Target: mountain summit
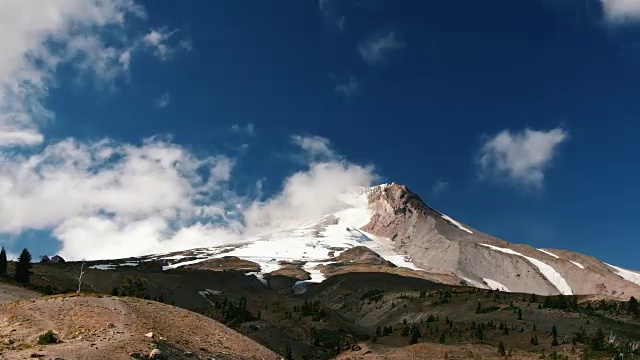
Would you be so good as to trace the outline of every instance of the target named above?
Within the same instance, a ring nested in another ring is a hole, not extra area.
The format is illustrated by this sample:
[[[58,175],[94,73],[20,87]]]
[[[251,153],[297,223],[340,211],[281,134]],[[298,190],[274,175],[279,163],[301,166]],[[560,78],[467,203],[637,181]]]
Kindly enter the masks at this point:
[[[257,277],[266,283],[275,275],[294,274],[297,281],[293,286],[296,292],[305,291],[309,284],[324,281],[327,277],[346,272],[386,272],[432,280],[438,282],[511,292],[534,293],[543,295],[600,294],[624,299],[640,296],[640,273],[609,265],[589,256],[566,250],[533,248],[527,245],[510,243],[479,231],[431,208],[417,195],[403,185],[391,183],[339,193],[340,210],[294,228],[256,237],[242,243],[127,259],[134,262],[151,261],[162,263],[164,270],[176,268],[210,269],[227,269],[236,265],[246,269],[246,273]],[[106,264],[97,267],[110,268],[117,266]]]

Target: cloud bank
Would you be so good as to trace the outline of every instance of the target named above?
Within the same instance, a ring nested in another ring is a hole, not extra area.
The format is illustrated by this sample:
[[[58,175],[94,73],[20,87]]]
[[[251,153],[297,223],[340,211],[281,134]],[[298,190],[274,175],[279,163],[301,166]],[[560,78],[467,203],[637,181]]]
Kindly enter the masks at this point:
[[[131,256],[213,245],[242,240],[249,236],[285,227],[298,221],[311,220],[335,209],[338,203],[329,196],[346,187],[370,185],[376,178],[372,169],[338,159],[328,140],[318,137],[294,137],[297,151],[307,161],[303,168],[286,179],[280,192],[266,199],[233,191],[233,170],[237,160],[222,154],[202,155],[162,137],[153,137],[134,144],[108,139],[86,141],[70,138],[54,142],[46,140],[41,127],[56,115],[44,105],[50,86],[60,84],[57,71],[63,63],[76,70],[80,80],[92,79],[96,84],[112,86],[115,80],[129,72],[137,53],[146,51],[160,61],[169,61],[177,50],[192,50],[191,39],[177,39],[177,31],[161,27],[138,31],[147,19],[146,11],[132,0],[7,0],[0,2],[0,239],[15,238],[30,230],[44,231],[60,243],[60,253],[70,259],[93,259]],[[236,129],[254,135],[254,125]],[[169,94],[156,104],[161,107],[169,103]]]
[[[483,177],[488,177],[508,180],[518,184],[538,188],[543,185],[544,171],[548,168],[557,152],[558,146],[570,137],[568,132],[560,128],[556,128],[546,131],[540,131],[529,129],[519,132],[513,132],[505,130],[487,139],[482,146],[477,158],[477,163]]]
[[[224,156],[199,157],[165,139],[151,138],[138,145],[105,140],[92,143],[69,139],[49,145],[41,152],[28,156],[2,153],[0,160],[0,233],[17,235],[26,230],[47,230],[61,243],[61,255],[73,259],[86,258],[90,259],[124,257],[215,245],[242,240],[254,235],[276,231],[317,219],[341,206],[336,197],[341,190],[355,186],[369,186],[376,178],[371,167],[365,167],[338,160],[312,161],[302,170],[293,174],[285,180],[281,191],[268,199],[249,198],[230,190],[234,160]],[[317,137],[306,139],[300,137],[301,152],[314,153],[317,149],[308,145],[321,140]],[[328,139],[321,142],[330,150]]]

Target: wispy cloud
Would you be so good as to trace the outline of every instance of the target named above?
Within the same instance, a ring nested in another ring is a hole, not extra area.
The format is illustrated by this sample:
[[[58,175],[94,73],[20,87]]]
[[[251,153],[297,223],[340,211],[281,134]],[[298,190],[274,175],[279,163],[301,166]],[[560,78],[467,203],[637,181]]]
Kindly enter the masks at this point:
[[[323,21],[326,24],[342,33],[345,31],[346,16],[340,16],[336,14],[336,4],[339,2],[336,0],[318,0],[318,8]]]
[[[569,138],[569,133],[561,128],[557,128],[546,131],[532,130],[528,128],[520,132],[512,132],[508,130],[504,130],[492,137],[486,139],[479,152],[477,162],[482,176],[491,178],[507,180],[524,186],[538,188],[542,187],[544,178],[544,171],[548,168],[557,152],[558,146]]]
[[[385,34],[379,34],[365,41],[358,46],[358,50],[363,60],[367,63],[371,65],[382,63],[385,61],[390,53],[404,48],[406,44],[398,39],[397,34],[392,31]]]
[[[235,124],[231,126],[231,131],[235,132],[248,134],[249,136],[253,136],[255,133],[255,125],[252,123],[247,123],[247,124],[243,126],[238,124]]]
[[[432,188],[431,195],[432,197],[436,197],[441,195],[447,191],[450,187],[450,186],[449,182],[443,181],[436,181]]]
[[[171,100],[170,94],[169,93],[165,93],[159,97],[156,101],[156,106],[159,108],[164,108],[170,104]]]
[[[629,21],[640,21],[640,1],[636,0],[599,0],[601,1],[606,19],[611,22],[617,23]]]
[[[329,140],[323,137],[317,136],[309,136],[293,135],[291,138],[293,143],[298,146],[306,152],[313,158],[323,157],[328,158],[332,158],[336,155],[333,149],[331,148]]]
[[[350,76],[347,82],[338,83],[336,79],[336,84],[334,88],[334,92],[339,95],[349,98],[357,94],[359,90],[359,84],[355,76]]]
[[[168,39],[175,34],[177,30],[170,31],[166,28],[151,29],[143,38],[143,43],[148,46],[154,49],[154,53],[160,60],[165,61],[170,58],[171,54],[175,51],[172,47],[168,45]]]
[[[193,46],[192,39],[190,38],[184,38],[178,43],[178,47],[186,51],[191,51],[193,50]]]

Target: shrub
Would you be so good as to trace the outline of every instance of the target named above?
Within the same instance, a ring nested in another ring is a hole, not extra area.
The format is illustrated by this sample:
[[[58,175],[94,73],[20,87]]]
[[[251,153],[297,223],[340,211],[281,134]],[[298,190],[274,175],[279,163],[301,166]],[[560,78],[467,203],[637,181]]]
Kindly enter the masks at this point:
[[[39,336],[38,339],[38,344],[43,345],[53,344],[58,343],[58,339],[56,335],[50,330],[45,333]]]

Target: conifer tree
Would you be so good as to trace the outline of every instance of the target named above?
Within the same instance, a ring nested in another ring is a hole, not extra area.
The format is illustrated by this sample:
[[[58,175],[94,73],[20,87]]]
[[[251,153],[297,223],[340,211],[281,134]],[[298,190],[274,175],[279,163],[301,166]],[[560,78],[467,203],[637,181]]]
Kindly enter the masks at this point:
[[[0,276],[3,276],[7,274],[7,259],[6,252],[4,247],[2,247],[0,251]]]
[[[31,274],[31,268],[32,264],[31,263],[32,257],[28,250],[25,248],[21,253],[18,260],[14,274],[14,278],[17,282],[24,283],[24,284],[29,283]]]

